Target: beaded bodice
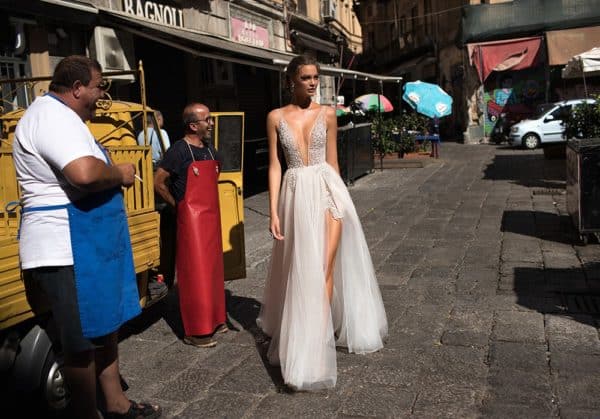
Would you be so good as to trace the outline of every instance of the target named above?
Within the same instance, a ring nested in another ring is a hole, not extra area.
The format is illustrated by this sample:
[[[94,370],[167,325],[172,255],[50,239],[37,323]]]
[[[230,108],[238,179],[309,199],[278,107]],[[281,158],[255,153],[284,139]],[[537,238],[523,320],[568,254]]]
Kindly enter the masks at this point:
[[[308,162],[304,162],[296,139],[282,113],[281,114],[279,123],[277,127],[280,142],[284,153],[288,168],[296,168],[321,164],[325,162],[326,154],[326,125],[324,115],[325,115],[324,108],[320,109],[309,135],[308,154]]]

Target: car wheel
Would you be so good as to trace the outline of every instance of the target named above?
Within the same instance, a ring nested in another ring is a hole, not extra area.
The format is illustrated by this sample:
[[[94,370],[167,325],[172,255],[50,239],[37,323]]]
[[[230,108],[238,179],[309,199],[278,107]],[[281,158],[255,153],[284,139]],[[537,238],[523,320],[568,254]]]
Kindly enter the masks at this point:
[[[530,133],[524,136],[522,141],[525,148],[532,150],[537,148],[540,144],[540,140],[538,136],[536,134]]]
[[[64,363],[62,357],[56,356],[54,350],[50,350],[47,356],[42,372],[40,389],[42,398],[49,412],[56,414],[63,411],[69,402],[70,396],[65,384],[64,375],[62,370]]]

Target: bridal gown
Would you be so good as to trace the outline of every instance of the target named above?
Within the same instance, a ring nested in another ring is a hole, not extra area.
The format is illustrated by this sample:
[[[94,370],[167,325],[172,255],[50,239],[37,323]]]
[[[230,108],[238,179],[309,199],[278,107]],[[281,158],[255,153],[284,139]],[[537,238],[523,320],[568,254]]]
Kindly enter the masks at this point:
[[[270,269],[265,286],[263,302],[257,323],[271,339],[267,355],[270,363],[281,366],[282,375],[286,384],[297,390],[313,390],[332,387],[336,385],[336,346],[346,347],[348,351],[361,354],[377,351],[383,347],[383,339],[387,334],[387,320],[370,255],[358,216],[350,196],[340,176],[325,160],[326,146],[326,127],[325,108],[321,108],[312,128],[308,150],[308,164],[304,164],[292,131],[281,113],[277,128],[278,135],[288,166],[282,180],[278,211],[283,240],[274,240]],[[326,226],[327,211],[342,223],[342,232],[334,267],[334,288],[331,306],[328,300],[325,284]]]

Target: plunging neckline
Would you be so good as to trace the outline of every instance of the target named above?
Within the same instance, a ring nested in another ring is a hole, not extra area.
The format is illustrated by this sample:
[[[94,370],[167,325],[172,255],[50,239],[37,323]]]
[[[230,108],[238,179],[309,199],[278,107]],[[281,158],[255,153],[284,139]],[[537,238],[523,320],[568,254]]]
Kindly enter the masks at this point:
[[[310,160],[309,162],[310,157],[309,152],[313,142],[312,135],[315,128],[321,116],[323,108],[321,107],[318,112],[317,116],[316,116],[308,135],[308,140],[306,151],[306,162],[303,158],[302,154],[298,145],[298,140],[290,125],[285,118],[282,110],[281,113],[280,124],[281,122],[285,123],[294,141],[293,141],[296,151],[300,157],[300,159],[305,167],[309,166]]]

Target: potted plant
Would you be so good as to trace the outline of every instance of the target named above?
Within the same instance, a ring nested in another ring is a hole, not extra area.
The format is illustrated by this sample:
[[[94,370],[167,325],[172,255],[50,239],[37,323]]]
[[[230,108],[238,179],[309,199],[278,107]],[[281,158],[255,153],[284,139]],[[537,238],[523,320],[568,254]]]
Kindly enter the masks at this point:
[[[374,144],[374,149],[379,156],[380,162],[380,166],[382,166],[385,155],[398,151],[398,145],[394,140],[393,132],[398,129],[395,122],[392,118],[383,118],[381,114],[376,114],[373,118],[371,127],[373,146]]]
[[[600,230],[600,184],[599,180],[600,154],[600,96],[595,96],[595,103],[587,103],[579,105],[565,118],[565,135],[567,139],[566,156],[566,188],[567,196],[566,201],[568,214],[570,215],[579,234],[582,244],[586,245],[590,237],[596,237]]]
[[[600,94],[594,98],[596,103],[583,103],[575,107],[566,117],[564,122],[565,126],[565,139],[600,138]]]
[[[584,102],[573,106],[572,110],[566,112],[562,117],[562,123],[564,127],[564,131],[563,138],[567,141],[575,139],[596,138],[600,138],[600,96],[596,96],[596,103],[590,103]],[[566,142],[560,142],[558,143],[552,143],[548,144],[543,147],[544,157],[548,159],[564,159],[566,156]]]
[[[395,124],[400,132],[399,143],[399,150],[402,154],[414,152],[416,148],[415,143],[415,137],[418,133],[422,133],[425,131],[428,124],[428,118],[414,112],[408,113],[405,111],[395,118]]]

